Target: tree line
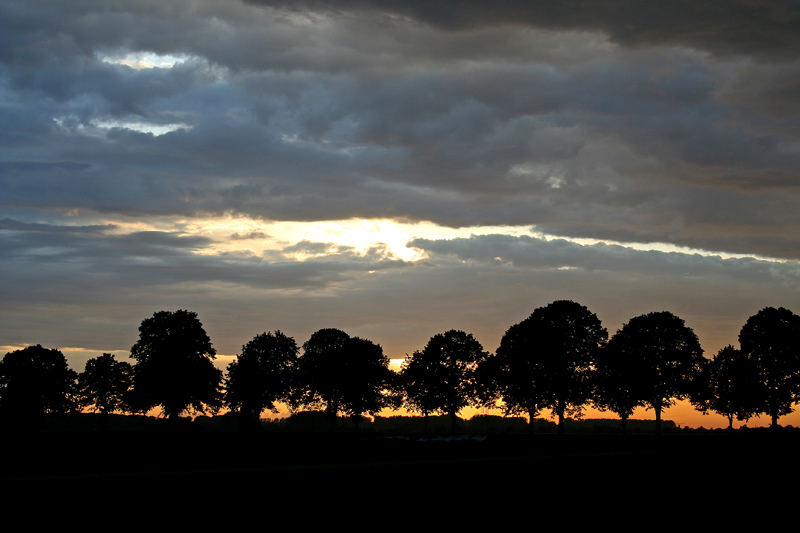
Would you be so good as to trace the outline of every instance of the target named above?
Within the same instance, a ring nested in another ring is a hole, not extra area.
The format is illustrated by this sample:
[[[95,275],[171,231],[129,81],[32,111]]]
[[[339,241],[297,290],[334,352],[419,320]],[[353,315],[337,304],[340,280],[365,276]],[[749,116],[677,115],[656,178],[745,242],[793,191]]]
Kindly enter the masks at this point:
[[[406,356],[399,373],[392,371],[380,345],[333,328],[318,329],[300,348],[294,339],[279,331],[259,333],[245,345],[224,374],[212,364],[217,353],[196,314],[187,310],[159,311],[141,322],[138,340],[131,349],[132,365],[107,353],[88,360],[82,374],[71,370],[62,352],[37,345],[10,352],[0,362],[0,414],[6,421],[31,424],[44,414],[89,409],[105,414],[115,412],[142,413],[159,406],[165,416],[173,420],[188,411],[204,413],[226,407],[239,415],[243,427],[256,427],[264,410],[275,411],[281,402],[295,409],[322,409],[328,414],[332,428],[339,414],[350,416],[356,426],[364,415],[402,406],[425,417],[435,414],[448,415],[454,428],[458,413],[467,406],[502,408],[506,414],[526,414],[532,431],[535,416],[544,408],[552,411],[562,433],[565,417],[578,417],[587,405],[618,414],[623,429],[636,407],[653,408],[659,433],[662,411],[679,399],[689,399],[697,409],[723,414],[732,428],[734,418],[743,421],[762,413],[770,416],[773,428],[800,398],[800,317],[788,309],[767,307],[749,318],[739,332],[739,348],[728,345],[710,359],[705,358],[696,334],[678,316],[664,310],[630,318],[611,338],[595,314],[575,301],[559,300],[534,310],[530,316],[507,329],[494,355],[486,351],[472,334],[454,329],[432,336],[422,349]]]

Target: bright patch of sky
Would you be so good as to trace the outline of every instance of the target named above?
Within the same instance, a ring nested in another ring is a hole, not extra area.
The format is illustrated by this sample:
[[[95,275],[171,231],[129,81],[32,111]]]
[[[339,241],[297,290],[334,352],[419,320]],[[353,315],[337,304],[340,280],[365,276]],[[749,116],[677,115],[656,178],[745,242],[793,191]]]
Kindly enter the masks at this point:
[[[95,120],[91,122],[93,126],[103,129],[110,129],[119,128],[126,129],[143,133],[148,133],[157,136],[163,135],[175,131],[183,129],[191,129],[191,126],[182,123],[164,124],[158,124],[139,121],[103,120]]]
[[[206,255],[215,255],[225,253],[249,253],[260,255],[268,251],[280,250],[304,241],[331,245],[333,249],[346,247],[362,255],[376,248],[384,248],[388,257],[414,262],[427,258],[425,251],[408,246],[409,242],[417,238],[433,240],[463,238],[484,235],[524,236],[546,240],[560,239],[584,246],[600,244],[615,245],[641,251],[655,251],[719,257],[723,259],[748,258],[782,263],[788,260],[747,254],[738,254],[689,248],[666,243],[636,243],[555,236],[542,233],[531,226],[474,226],[458,228],[447,227],[430,222],[406,222],[389,219],[356,219],[321,221],[268,221],[245,217],[227,215],[222,217],[154,220],[147,223],[106,220],[101,222],[116,225],[116,232],[123,233],[152,230],[161,231],[177,231],[184,235],[195,235],[210,238],[214,243],[194,253]],[[300,261],[325,255],[328,251],[313,252],[303,250],[291,253],[293,259]]]
[[[177,64],[187,61],[191,57],[184,54],[157,54],[152,52],[142,51],[137,52],[131,52],[100,55],[100,60],[106,63],[123,65],[138,70],[154,68],[171,68]]]
[[[77,117],[71,116],[53,117],[54,123],[60,128],[66,131],[77,133],[87,136],[100,138],[104,136],[107,130],[118,129],[123,129],[160,136],[174,131],[191,129],[192,126],[182,123],[156,123],[134,120],[123,120],[113,119],[99,120],[95,119],[85,123],[80,121]]]

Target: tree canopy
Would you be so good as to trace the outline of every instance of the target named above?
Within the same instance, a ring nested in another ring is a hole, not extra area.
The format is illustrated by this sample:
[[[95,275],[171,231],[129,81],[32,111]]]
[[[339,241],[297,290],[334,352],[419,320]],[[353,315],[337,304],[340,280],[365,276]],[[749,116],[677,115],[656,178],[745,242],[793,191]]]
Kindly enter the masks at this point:
[[[314,332],[311,336],[303,345],[303,353],[298,360],[297,387],[293,395],[292,400],[295,405],[316,406],[323,406],[331,418],[332,425],[340,408],[341,390],[343,380],[341,363],[344,358],[344,351],[349,335],[343,331],[335,328],[324,328]]]
[[[509,327],[503,336],[495,355],[486,359],[478,370],[483,376],[481,382],[492,382],[494,391],[503,403],[506,414],[527,414],[529,418],[529,427],[532,431],[536,414],[549,403],[549,397],[546,393],[544,382],[546,368],[542,365],[543,360],[536,357],[536,336],[531,327],[532,322],[523,321]]]
[[[127,410],[128,395],[133,382],[133,368],[129,363],[122,361],[116,361],[115,356],[109,353],[105,353],[100,356],[90,359],[86,362],[85,369],[78,377],[78,396],[81,407],[90,407],[104,414],[120,410]]]
[[[654,409],[656,416],[656,431],[660,432],[662,410],[671,405],[675,399],[685,398],[696,391],[705,362],[699,342],[693,330],[685,325],[684,321],[670,312],[662,311],[637,316],[629,320],[609,341],[609,353],[627,362],[627,370],[637,384],[635,395],[643,402]]]
[[[699,401],[693,401],[694,405],[703,411],[712,410],[728,418],[729,429],[732,429],[734,416],[741,421],[746,421],[760,411],[762,403],[762,389],[753,359],[749,357],[742,351],[728,345],[721,349],[705,367],[701,384]]]
[[[748,319],[738,335],[742,352],[753,361],[758,379],[761,384],[763,397],[759,411],[771,416],[771,427],[777,427],[777,418],[791,412],[792,404],[800,399],[800,316],[785,308],[766,307]]]
[[[299,351],[295,340],[279,331],[258,334],[244,346],[236,360],[230,363],[227,368],[227,377],[225,383],[225,402],[231,409],[240,413],[246,422],[251,423],[257,422],[263,410],[277,411],[276,402],[289,402],[293,387]]]
[[[594,383],[593,404],[599,409],[612,411],[620,417],[624,433],[628,420],[636,407],[645,405],[645,392],[640,380],[641,374],[640,362],[637,351],[621,349],[622,344],[613,338],[604,349],[598,352],[594,376]]]
[[[216,353],[196,313],[180,309],[174,312],[160,311],[143,320],[139,328],[140,337],[131,349],[131,357],[135,360],[133,393],[139,409],[145,410],[159,405],[169,418],[176,418],[190,407],[199,412],[204,412],[208,409],[215,410],[221,405],[221,387],[222,372],[212,364]]]
[[[508,350],[513,353],[516,366],[510,367],[522,377],[526,371],[534,381],[527,391],[534,394],[538,402],[551,408],[558,419],[558,430],[562,433],[565,413],[579,414],[583,404],[592,396],[592,372],[598,352],[605,346],[608,335],[597,316],[584,306],[570,300],[560,300],[536,309],[513,333],[517,342],[511,342],[508,349],[501,350],[502,355]],[[511,397],[512,402],[520,402],[520,397]],[[533,361],[520,362],[527,357]],[[533,395],[527,400],[531,406]],[[530,350],[527,354],[522,350]]]
[[[341,386],[340,410],[351,416],[357,422],[363,413],[375,414],[385,407],[395,407],[399,405],[399,399],[394,392],[396,378],[394,373],[389,368],[389,359],[383,352],[381,346],[369,340],[356,337],[352,337],[346,341],[344,349],[345,358],[342,362],[342,370],[343,382]]]
[[[338,413],[343,412],[351,416],[357,423],[362,413],[375,413],[384,407],[397,404],[391,391],[394,381],[393,373],[388,367],[388,358],[384,355],[381,347],[369,340],[350,336],[339,329],[326,328],[315,331],[303,346],[303,353],[298,362],[298,386],[295,396],[295,404],[308,405],[324,405],[330,419],[332,428]]]
[[[427,419],[429,415],[438,411],[444,403],[443,392],[441,384],[444,380],[436,374],[442,370],[438,359],[432,351],[416,351],[411,355],[406,357],[401,368],[400,381],[406,405],[410,410],[419,412],[424,416],[427,430]]]
[[[432,412],[447,413],[451,419],[451,425],[454,429],[457,412],[476,401],[476,370],[479,364],[488,357],[480,343],[470,334],[456,329],[433,335],[422,351],[418,351],[406,358],[403,366],[402,377],[407,402],[410,408],[422,412],[425,416]]]
[[[77,374],[68,367],[66,359],[59,350],[44,348],[39,344],[6,353],[0,364],[0,413],[6,417],[25,423],[34,423],[44,413],[62,413],[75,408],[74,393]]]

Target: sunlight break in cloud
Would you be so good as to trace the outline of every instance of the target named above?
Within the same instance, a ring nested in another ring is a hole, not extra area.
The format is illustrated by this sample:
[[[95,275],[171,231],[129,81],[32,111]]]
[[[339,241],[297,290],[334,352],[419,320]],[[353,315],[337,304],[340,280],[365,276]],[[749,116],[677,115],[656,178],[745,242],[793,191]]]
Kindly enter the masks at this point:
[[[137,52],[127,52],[123,54],[115,54],[99,55],[101,61],[106,63],[123,65],[138,70],[156,68],[171,68],[188,60],[190,56],[183,54],[158,54],[153,52],[143,51]]]
[[[103,129],[113,129],[117,128],[126,129],[143,133],[148,133],[156,136],[160,136],[174,131],[191,129],[191,126],[183,123],[163,124],[150,123],[141,121],[107,120],[95,120],[91,122],[93,126]]]

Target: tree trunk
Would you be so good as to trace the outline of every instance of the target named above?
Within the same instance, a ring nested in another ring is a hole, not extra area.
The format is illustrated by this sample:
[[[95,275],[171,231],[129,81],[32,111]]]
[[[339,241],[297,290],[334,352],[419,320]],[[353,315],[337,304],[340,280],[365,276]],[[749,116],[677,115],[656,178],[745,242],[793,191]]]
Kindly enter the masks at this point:
[[[656,416],[656,435],[661,435],[661,411],[662,407],[660,403],[654,407]]]
[[[627,434],[627,427],[628,417],[627,415],[625,416],[621,416],[621,430],[623,435]]]
[[[563,436],[564,432],[564,413],[565,407],[562,402],[557,404],[558,426],[558,434]]]
[[[455,412],[450,412],[451,430],[451,434],[455,434],[456,422],[457,417]]]
[[[732,426],[733,420],[733,415],[731,414],[729,414],[727,418],[728,418],[729,423],[728,430],[733,430],[733,424]]]
[[[428,411],[423,413],[424,421],[424,433],[426,436],[429,432],[429,415]]]
[[[329,432],[334,432],[336,424],[337,418],[337,414],[338,410],[335,405],[329,404],[327,411],[329,422]]]
[[[243,407],[240,411],[239,421],[240,431],[247,432],[253,432],[261,428],[259,422],[260,413],[256,413],[254,409],[245,408]]]
[[[778,421],[778,414],[776,413],[772,413],[771,416],[771,424],[770,429],[775,430],[779,428]]]
[[[535,432],[535,417],[536,409],[534,408],[529,408],[528,415],[529,413],[529,420],[528,429],[530,434],[534,434]]]

